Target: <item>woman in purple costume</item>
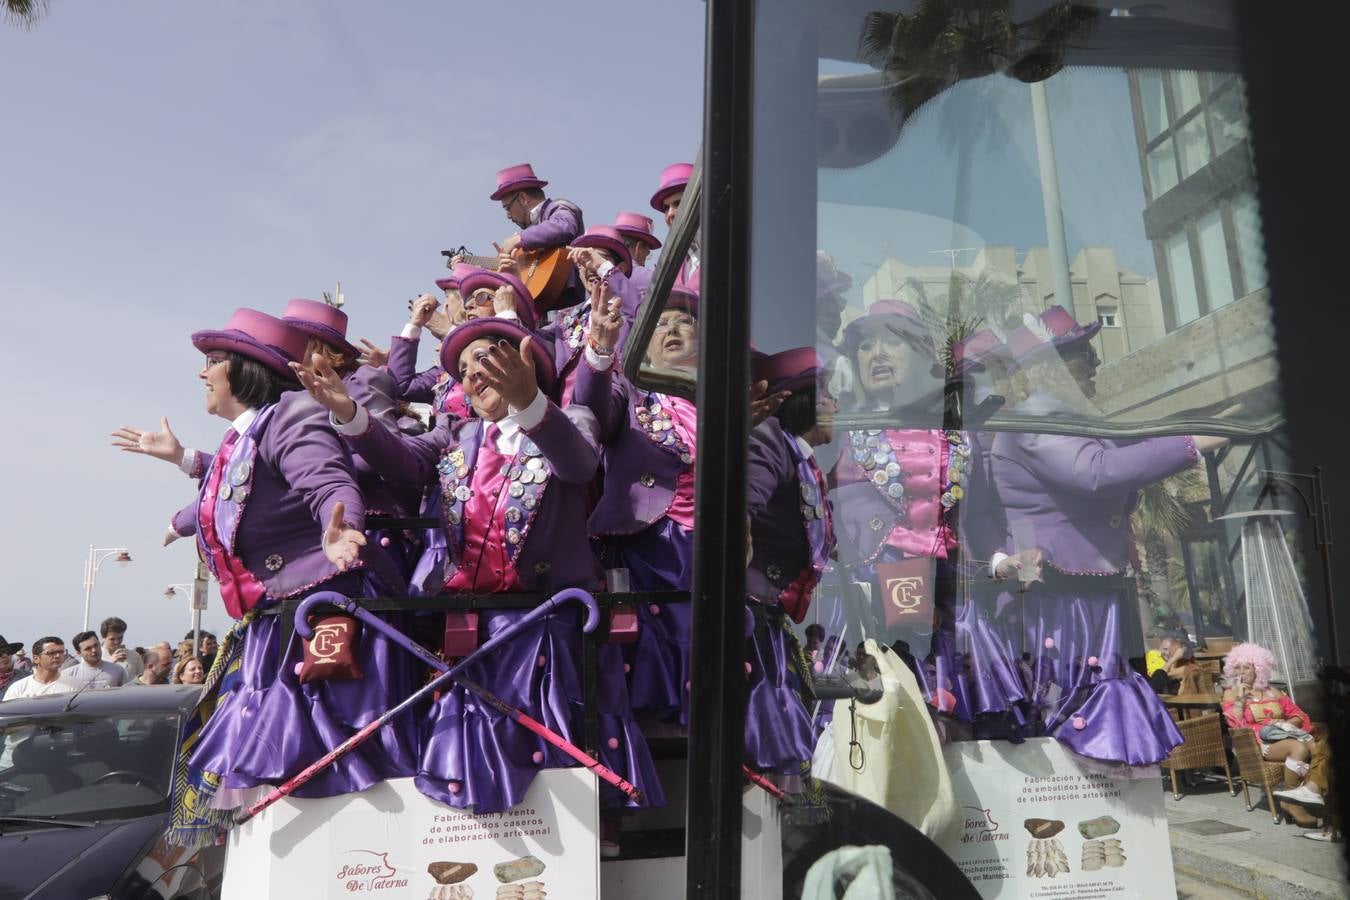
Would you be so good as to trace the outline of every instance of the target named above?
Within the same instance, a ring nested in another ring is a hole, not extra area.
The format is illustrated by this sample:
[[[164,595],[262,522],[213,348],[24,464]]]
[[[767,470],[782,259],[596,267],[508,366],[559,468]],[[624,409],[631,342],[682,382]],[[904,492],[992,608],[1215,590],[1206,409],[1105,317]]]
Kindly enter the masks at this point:
[[[692,582],[694,506],[694,467],[698,415],[691,401],[663,393],[637,390],[614,371],[618,328],[606,329],[600,320],[593,320],[587,346],[578,370],[574,400],[595,412],[604,446],[604,489],[588,524],[604,569],[627,569],[633,591],[688,591]],[[689,690],[690,608],[688,603],[638,604],[638,639],[627,648],[633,707],[678,728],[688,723]],[[661,313],[648,350],[649,362],[657,367],[692,370],[698,361],[697,294],[677,286]]]
[[[536,592],[551,593],[566,587],[597,588],[600,570],[588,547],[585,528],[585,491],[598,465],[594,417],[582,407],[560,408],[548,399],[557,384],[552,356],[515,320],[479,317],[453,330],[442,347],[441,364],[463,387],[477,417],[464,420],[441,419],[433,431],[409,439],[373,425],[367,412],[347,395],[339,378],[321,367],[317,376],[301,375],[306,386],[331,413],[331,420],[349,444],[382,472],[413,485],[431,483],[439,493],[449,562],[440,579],[446,592],[475,594]],[[422,750],[416,781],[420,791],[449,805],[496,813],[520,802],[538,770],[577,763],[458,686],[442,695],[422,723]],[[581,738],[584,702],[580,687],[581,642],[579,616],[570,611],[549,615],[464,673],[576,744]],[[600,657],[600,759],[640,788],[651,805],[665,802],[645,742],[632,721],[619,657],[607,649]],[[520,612],[486,612],[480,625],[485,640],[520,619]],[[601,800],[619,803],[617,791],[606,789]]]
[[[1119,441],[1076,436],[1003,432],[992,438],[988,464],[1006,520],[1006,552],[1037,550],[1043,584],[1003,607],[1012,645],[1027,655],[1027,691],[1034,708],[1036,732],[1052,735],[1079,755],[1108,763],[1141,766],[1159,763],[1183,739],[1147,681],[1127,664],[1130,649],[1143,656],[1142,641],[1133,628],[1134,610],[1121,610],[1121,592],[1108,581],[1126,574],[1131,542],[1129,519],[1141,488],[1195,465],[1202,452],[1222,446],[1222,438],[1181,436]],[[1101,415],[1092,405],[1098,359],[1089,341],[1100,325],[1081,326],[1058,305],[1009,335],[1008,342],[1020,369],[1010,398],[1012,411],[1031,415]]]
[[[378,635],[364,635],[356,655],[364,675],[361,679],[299,682],[296,671],[302,655],[298,638],[281,648],[279,616],[258,614],[274,604],[325,588],[359,596],[372,586],[355,550],[363,542],[364,505],[346,449],[327,424],[325,411],[298,389],[290,368],[306,349],[307,335],[264,313],[241,308],[223,330],[194,333],[193,344],[207,356],[199,377],[205,382],[207,411],[232,423],[213,457],[180,447],[165,423],[157,434],[124,427],[113,434],[117,447],[176,462],[200,482],[198,500],[175,516],[169,538],[193,534],[219,583],[226,608],[242,630],[242,656],[219,652],[211,683],[220,685],[217,706],[192,747],[191,768],[221,776],[213,805],[229,807],[242,799],[236,791],[285,780],[369,723],[415,688],[406,653]],[[411,775],[416,765],[415,730],[410,722],[395,723],[296,792],[299,797],[321,797],[362,790],[384,779]]]
[[[773,392],[791,392],[774,415],[750,431],[747,470],[747,508],[751,521],[752,555],[746,579],[751,625],[747,640],[747,707],[744,757],[749,767],[773,777],[784,789],[797,791],[808,768],[816,738],[807,704],[810,664],[793,634],[790,623],[804,621],[815,588],[833,553],[835,543],[825,478],[814,457],[814,448],[830,443],[832,432],[827,418],[835,411],[834,400],[819,382],[823,369],[813,348],[799,348],[755,359],[753,379],[765,381]]]

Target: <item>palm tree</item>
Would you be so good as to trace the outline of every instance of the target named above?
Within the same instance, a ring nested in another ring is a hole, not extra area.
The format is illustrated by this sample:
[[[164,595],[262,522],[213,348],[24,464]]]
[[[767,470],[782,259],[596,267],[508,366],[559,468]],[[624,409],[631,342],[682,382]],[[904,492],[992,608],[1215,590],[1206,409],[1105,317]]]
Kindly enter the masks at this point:
[[[905,282],[914,299],[914,306],[934,336],[939,360],[950,377],[956,376],[953,349],[964,340],[981,329],[988,322],[997,322],[1001,327],[1012,309],[1020,304],[1021,294],[1019,286],[986,269],[973,276],[953,270],[949,278],[947,293],[931,296],[927,285],[913,276]]]
[[[1142,489],[1131,520],[1139,551],[1141,566],[1136,578],[1139,595],[1149,603],[1157,618],[1171,608],[1170,603],[1165,603],[1154,588],[1155,578],[1169,585],[1169,593],[1173,593],[1176,585],[1171,582],[1173,564],[1167,545],[1182,539],[1196,522],[1193,503],[1208,496],[1207,482],[1198,470],[1186,470]]]
[[[3,17],[9,22],[22,28],[32,28],[46,12],[48,7],[48,0],[3,0]]]

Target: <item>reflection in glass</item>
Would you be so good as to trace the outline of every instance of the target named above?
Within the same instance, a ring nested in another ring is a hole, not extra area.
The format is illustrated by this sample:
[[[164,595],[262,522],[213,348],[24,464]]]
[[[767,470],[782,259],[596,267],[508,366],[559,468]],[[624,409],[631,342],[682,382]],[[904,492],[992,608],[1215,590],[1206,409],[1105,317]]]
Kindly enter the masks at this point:
[[[1173,83],[1175,107],[1175,118],[1182,118],[1191,110],[1198,106],[1201,101],[1201,88],[1198,73],[1191,71],[1173,72]]]
[[[1165,244],[1172,294],[1175,323],[1178,327],[1199,317],[1200,309],[1187,233],[1183,230],[1169,237]]]
[[[1219,94],[1214,95],[1209,106],[1209,111],[1213,125],[1212,130],[1216,153],[1221,154],[1246,139],[1248,134],[1244,101],[1241,86],[1236,84]]]
[[[1143,113],[1146,140],[1151,140],[1159,135],[1168,125],[1162,74],[1155,72],[1142,72],[1138,78],[1140,101]]]
[[[1176,138],[1181,159],[1182,178],[1186,178],[1203,168],[1211,159],[1203,115],[1197,115],[1176,131]]]
[[[1255,196],[1247,191],[1232,200],[1232,212],[1238,255],[1245,293],[1250,293],[1267,286],[1267,277],[1261,220]]]
[[[1208,304],[1211,311],[1235,300],[1221,213],[1217,208],[1197,222],[1202,267]]]
[[[1147,153],[1147,159],[1152,197],[1158,197],[1175,187],[1178,182],[1177,165],[1175,158],[1172,139],[1168,138]]]

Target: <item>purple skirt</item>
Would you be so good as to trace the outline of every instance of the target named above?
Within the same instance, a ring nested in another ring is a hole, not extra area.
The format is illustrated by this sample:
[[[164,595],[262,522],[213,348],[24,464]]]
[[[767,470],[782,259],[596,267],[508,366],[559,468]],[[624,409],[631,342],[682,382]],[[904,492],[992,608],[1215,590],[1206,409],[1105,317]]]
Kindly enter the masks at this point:
[[[190,767],[222,775],[221,787],[240,789],[286,781],[411,694],[417,686],[412,656],[371,629],[363,630],[357,655],[364,677],[355,680],[299,682],[294,668],[304,658],[300,638],[294,634],[285,648],[280,647],[280,616],[261,616],[247,627],[239,669],[204,728],[189,760]],[[394,718],[366,741],[295,792],[297,797],[314,798],[361,791],[385,779],[412,776],[417,766],[416,724],[410,714]],[[321,587],[345,592],[354,587],[355,579],[338,578]]]
[[[459,685],[441,695],[421,724],[422,751],[415,782],[422,793],[456,808],[473,808],[477,813],[500,812],[521,802],[536,774],[543,769],[578,766],[577,762]],[[569,611],[547,616],[465,671],[466,677],[580,747],[583,743],[584,713],[581,683],[582,646],[579,615]],[[621,656],[608,644],[600,649],[597,695],[600,731],[599,761],[642,790],[646,805],[663,805],[665,801],[647,746],[630,713]],[[483,627],[488,638],[522,617],[520,612],[484,613]],[[600,795],[603,804],[616,806],[631,800],[605,784]]]
[[[1064,591],[1058,583],[1055,590],[1030,593],[1024,602],[1014,600],[1004,611],[1009,642],[1020,644],[1027,656],[1021,668],[1040,734],[1052,735],[1078,754],[1098,760],[1135,766],[1157,764],[1182,742],[1182,736],[1146,680],[1129,666],[1124,647],[1128,640],[1121,622],[1120,597],[1116,591],[1096,589]]]
[[[815,739],[811,716],[803,701],[801,679],[789,660],[791,649],[786,616],[778,607],[760,607],[753,616],[746,616],[754,621],[747,635],[747,702],[744,744],[746,763],[756,771],[794,778],[805,774],[814,749]]]
[[[629,669],[629,690],[634,710],[655,714],[664,721],[684,726],[688,724],[689,700],[691,625],[691,607],[689,603],[649,604],[638,602],[636,611],[638,622],[637,639],[624,647],[623,654]],[[690,590],[692,582],[693,556],[692,532],[664,516],[659,522],[635,534],[607,539],[598,547],[598,555],[605,568],[628,568],[631,588],[634,592]]]

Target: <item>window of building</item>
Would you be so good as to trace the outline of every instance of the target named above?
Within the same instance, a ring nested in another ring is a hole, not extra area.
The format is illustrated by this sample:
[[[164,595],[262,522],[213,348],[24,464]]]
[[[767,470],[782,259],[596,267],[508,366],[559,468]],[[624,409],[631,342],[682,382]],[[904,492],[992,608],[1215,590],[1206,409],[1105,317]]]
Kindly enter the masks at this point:
[[[1147,162],[1149,174],[1149,184],[1152,196],[1156,198],[1175,187],[1179,180],[1177,165],[1172,141],[1169,137],[1147,152]]]
[[[1244,98],[1240,85],[1233,82],[1232,86],[1215,96],[1209,107],[1211,118],[1211,128],[1216,154],[1221,154],[1233,146],[1245,140],[1248,132]]]
[[[1200,105],[1202,96],[1202,89],[1199,73],[1192,71],[1180,71],[1172,73],[1174,108],[1173,120],[1182,118],[1190,111]]]
[[[1210,162],[1211,158],[1204,115],[1196,115],[1175,131],[1180,156],[1182,177],[1186,178],[1194,174]]]
[[[1165,251],[1170,278],[1175,324],[1177,328],[1200,317],[1200,306],[1187,232],[1182,230],[1169,237],[1164,243]]]
[[[1098,307],[1098,319],[1102,327],[1113,328],[1119,326],[1118,319],[1118,313],[1115,307],[1104,307]]]
[[[1231,206],[1236,247],[1244,294],[1259,290],[1268,284],[1261,221],[1255,196],[1250,192],[1246,192],[1233,199]]]
[[[1150,141],[1161,133],[1169,124],[1166,107],[1163,78],[1159,72],[1145,72],[1138,75],[1140,101],[1144,122],[1146,139]]]
[[[1216,209],[1198,221],[1196,226],[1199,242],[1201,266],[1209,308],[1210,312],[1232,302],[1235,298],[1221,209]]]

